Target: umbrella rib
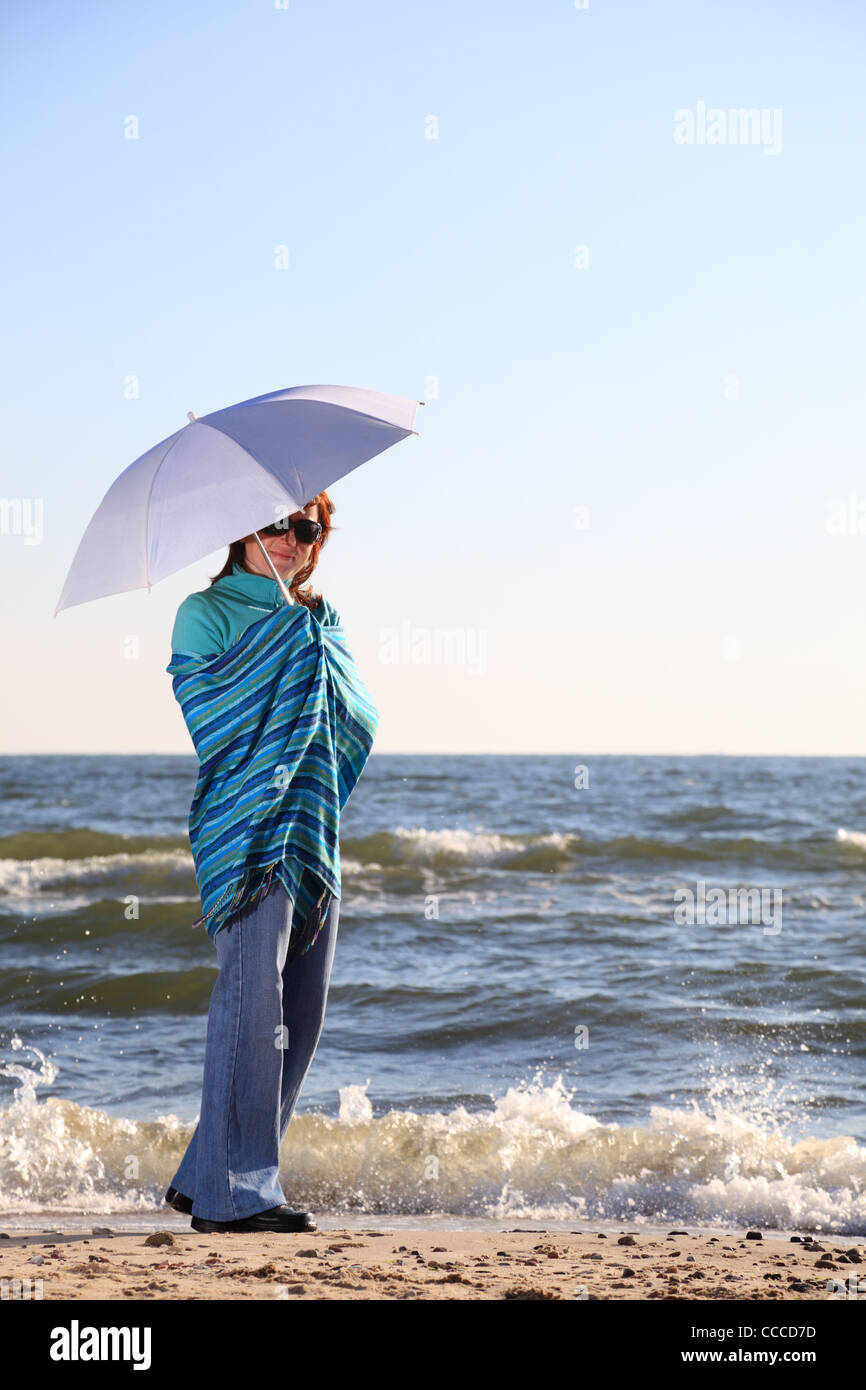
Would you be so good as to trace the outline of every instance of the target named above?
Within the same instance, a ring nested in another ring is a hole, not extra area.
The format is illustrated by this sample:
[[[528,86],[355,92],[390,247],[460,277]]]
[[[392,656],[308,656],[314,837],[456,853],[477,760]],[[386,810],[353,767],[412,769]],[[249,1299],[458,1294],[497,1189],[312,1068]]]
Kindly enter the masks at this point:
[[[155,482],[159,472],[175,446],[179,443],[181,436],[194,424],[203,425],[212,430],[223,439],[227,439],[266,473],[276,481],[282,483],[277,474],[246,445],[244,445],[216,427],[208,424],[206,419],[198,418],[179,431],[155,469],[150,483],[145,511],[145,564],[147,589],[152,590],[149,575],[149,527],[150,503]]]
[[[190,424],[177,432],[175,437],[155,468],[150,482],[145,510],[145,563],[146,585],[149,593],[152,589],[149,574],[149,528],[150,506],[153,490],[157,476],[167,458],[179,441],[186,429],[190,428]]]
[[[401,431],[405,427],[394,424],[394,422],[374,415],[370,412],[357,410],[349,406],[339,405],[340,410],[366,420],[372,420],[378,423],[382,423],[396,431]],[[418,431],[411,429],[408,432],[417,436]]]
[[[150,482],[145,510],[145,561],[146,581],[147,589],[151,591],[151,584],[149,574],[149,528],[150,506],[153,490],[158,474],[172,451],[186,431],[194,424],[207,424],[202,418],[197,418],[177,432],[169,447],[155,468]],[[266,467],[244,445],[240,445],[236,440],[231,441],[261,467]],[[223,438],[232,438],[213,426],[207,426]]]

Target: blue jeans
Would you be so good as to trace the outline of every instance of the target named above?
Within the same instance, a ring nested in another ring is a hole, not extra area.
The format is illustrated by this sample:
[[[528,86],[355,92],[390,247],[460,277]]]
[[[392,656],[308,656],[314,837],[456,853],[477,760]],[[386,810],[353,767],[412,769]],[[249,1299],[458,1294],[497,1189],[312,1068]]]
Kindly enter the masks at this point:
[[[287,1202],[279,1182],[279,1149],[321,1035],[337,932],[339,900],[333,898],[314,946],[286,966],[293,905],[283,884],[275,877],[265,896],[230,919],[214,936],[220,971],[209,1004],[200,1119],[170,1185],[193,1201],[193,1215],[218,1222],[240,1219]]]

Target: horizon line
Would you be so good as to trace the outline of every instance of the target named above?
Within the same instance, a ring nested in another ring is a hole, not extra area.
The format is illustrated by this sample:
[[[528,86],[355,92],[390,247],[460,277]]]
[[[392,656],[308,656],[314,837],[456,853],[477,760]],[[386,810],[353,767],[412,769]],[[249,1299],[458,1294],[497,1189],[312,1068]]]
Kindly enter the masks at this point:
[[[584,750],[584,752],[540,750],[509,751],[497,750],[450,751],[446,750],[373,750],[369,757],[614,757],[703,758],[707,757],[754,758],[798,758],[857,759],[866,758],[866,752],[851,753],[807,752],[760,752],[686,751]],[[117,750],[18,750],[14,752],[0,750],[0,757],[198,757],[194,750],[185,751],[170,750],[125,751]]]

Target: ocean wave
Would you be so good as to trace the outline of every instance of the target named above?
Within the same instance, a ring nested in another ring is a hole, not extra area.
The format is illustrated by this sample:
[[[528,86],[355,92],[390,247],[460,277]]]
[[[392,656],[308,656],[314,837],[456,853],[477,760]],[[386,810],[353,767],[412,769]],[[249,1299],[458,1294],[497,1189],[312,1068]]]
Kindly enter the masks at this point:
[[[483,829],[402,827],[364,837],[346,838],[342,841],[344,860],[354,872],[428,867],[442,869],[467,866],[503,870],[554,872],[578,868],[591,862],[607,867],[630,861],[656,861],[661,868],[678,864],[715,864],[728,862],[766,867],[837,869],[843,858],[838,846],[845,842],[848,832],[777,840],[747,835],[725,836],[702,833],[674,838],[635,834],[598,838],[575,832],[553,831],[540,834],[500,834]]]
[[[105,833],[84,827],[53,830],[27,831],[11,835],[0,836],[0,860],[31,860],[44,858],[74,860],[86,860],[92,857],[104,858],[120,854],[136,855],[146,851],[161,850],[189,850],[188,838],[181,836],[156,837]]]
[[[444,868],[464,865],[524,868],[538,867],[549,868],[558,863],[565,863],[578,852],[580,837],[574,833],[551,832],[534,835],[502,834],[481,829],[447,828],[431,830],[420,827],[398,827],[392,832],[384,832],[357,839],[345,838],[342,843],[344,854],[368,869],[375,862],[381,867],[419,865]]]
[[[866,834],[840,829],[832,836],[776,841],[747,836],[729,837],[700,834],[667,839],[652,835],[627,835],[596,839],[573,831],[515,834],[457,827],[433,829],[399,826],[395,829],[359,837],[343,836],[341,843],[342,868],[348,877],[379,873],[385,878],[407,872],[423,879],[427,873],[471,870],[524,873],[573,874],[593,868],[600,872],[638,860],[670,872],[678,865],[745,865],[766,872],[785,867],[832,870],[866,848]],[[49,892],[66,911],[65,894],[73,905],[129,894],[156,897],[179,892],[193,898],[195,891],[194,865],[187,841],[169,837],[154,841],[70,830],[57,836],[29,834],[0,840],[0,900],[7,899],[7,910],[36,910]],[[815,908],[825,905],[816,897]]]
[[[866,1233],[866,1151],[848,1136],[793,1141],[771,1126],[718,1103],[709,1111],[653,1107],[646,1127],[603,1123],[572,1105],[573,1094],[559,1079],[546,1086],[538,1078],[509,1088],[487,1111],[468,1111],[463,1105],[432,1113],[392,1109],[377,1117],[367,1093],[370,1082],[342,1087],[339,1115],[296,1114],[281,1149],[281,1171],[296,1204],[327,1214],[440,1215],[505,1219],[702,1223],[860,1235]],[[194,1128],[171,1114],[147,1122],[114,1116],[55,1097],[38,1100],[37,1087],[53,1083],[56,1068],[35,1048],[36,1066],[8,1063],[0,1069],[19,1083],[12,1101],[0,1114],[0,1208],[8,1215],[60,1210],[101,1214],[156,1210]]]
[[[100,897],[115,887],[118,895],[135,888],[136,893],[146,892],[149,887],[157,889],[195,874],[190,851],[146,849],[136,853],[125,852],[108,855],[91,855],[81,859],[47,856],[31,860],[0,859],[0,897],[32,899],[47,892],[53,893],[78,891],[80,901],[82,887],[97,888]]]

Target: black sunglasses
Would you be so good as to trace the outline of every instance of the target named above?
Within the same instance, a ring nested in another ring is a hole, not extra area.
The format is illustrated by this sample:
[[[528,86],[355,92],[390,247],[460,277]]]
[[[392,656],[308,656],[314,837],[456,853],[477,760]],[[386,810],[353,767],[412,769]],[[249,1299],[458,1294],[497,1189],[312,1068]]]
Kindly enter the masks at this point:
[[[316,542],[320,537],[323,531],[322,523],[306,518],[295,519],[288,516],[271,525],[260,528],[261,534],[275,536],[284,535],[290,531],[294,531],[298,543],[308,544]]]

